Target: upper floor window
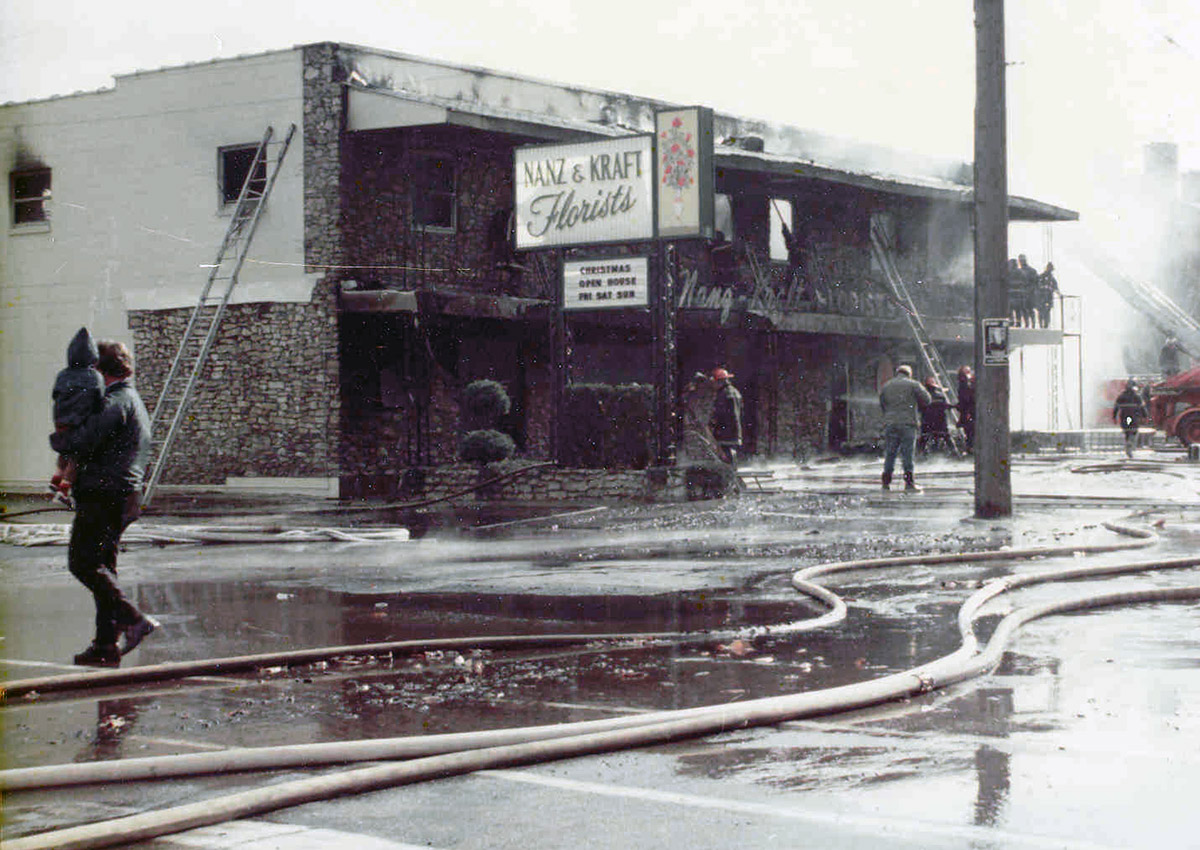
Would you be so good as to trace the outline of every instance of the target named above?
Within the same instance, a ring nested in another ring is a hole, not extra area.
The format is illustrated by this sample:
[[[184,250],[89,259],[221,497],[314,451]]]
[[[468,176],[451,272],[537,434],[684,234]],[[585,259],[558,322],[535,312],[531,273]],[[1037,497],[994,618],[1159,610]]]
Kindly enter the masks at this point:
[[[456,227],[456,178],[453,158],[447,155],[434,153],[417,153],[412,156],[411,186],[412,190],[413,229],[454,231]]]
[[[265,158],[254,163],[258,145],[252,143],[219,148],[218,169],[218,179],[222,206],[236,204],[248,176],[251,177],[249,191],[261,196],[265,189],[267,174]]]
[[[792,232],[793,222],[792,205],[790,201],[773,197],[769,202],[770,229],[769,246],[769,256],[772,261],[789,261],[795,252],[793,242],[794,237]]]
[[[46,203],[51,197],[51,169],[47,168],[14,171],[10,173],[10,196],[12,207],[12,222],[13,226],[45,222],[49,221]]]

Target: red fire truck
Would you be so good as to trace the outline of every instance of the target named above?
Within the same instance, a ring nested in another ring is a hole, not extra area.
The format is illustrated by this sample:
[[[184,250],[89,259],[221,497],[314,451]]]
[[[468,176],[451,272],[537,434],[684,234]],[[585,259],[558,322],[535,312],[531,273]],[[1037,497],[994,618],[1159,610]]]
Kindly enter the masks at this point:
[[[1185,447],[1200,443],[1200,367],[1196,367],[1150,385],[1150,414],[1156,428],[1162,431],[1169,437],[1176,436]]]

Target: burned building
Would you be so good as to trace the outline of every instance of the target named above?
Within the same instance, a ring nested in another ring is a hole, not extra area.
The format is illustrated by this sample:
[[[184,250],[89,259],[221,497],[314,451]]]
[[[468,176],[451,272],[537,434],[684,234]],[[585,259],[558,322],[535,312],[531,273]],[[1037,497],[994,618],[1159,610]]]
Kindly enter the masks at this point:
[[[871,231],[883,235],[926,327],[951,367],[973,361],[971,168],[727,115],[712,116],[715,219],[710,236],[663,243],[609,243],[583,247],[519,248],[514,236],[514,152],[536,146],[652,134],[656,113],[676,106],[626,94],[589,90],[343,44],[320,43],[284,51],[122,76],[113,90],[0,107],[0,130],[10,174],[4,289],[4,360],[30,364],[1,407],[6,432],[24,435],[4,456],[4,481],[35,481],[49,463],[43,415],[28,412],[29,399],[45,398],[70,332],[83,323],[134,342],[140,390],[152,405],[171,362],[229,214],[230,193],[246,169],[245,151],[267,126],[299,128],[202,377],[163,481],[202,484],[288,479],[347,494],[386,490],[409,470],[451,463],[457,456],[460,393],[468,382],[486,378],[502,383],[514,403],[502,424],[525,459],[554,459],[559,425],[557,383],[655,384],[657,356],[680,376],[723,366],[733,372],[745,400],[746,452],[760,458],[792,457],[876,438],[877,388],[896,362],[919,360],[904,312],[871,249]],[[671,279],[674,346],[666,356],[645,306],[560,313],[564,268],[577,261],[645,257]],[[1073,211],[1013,196],[1011,220],[1072,221]],[[554,351],[556,322],[562,322],[563,351]]]

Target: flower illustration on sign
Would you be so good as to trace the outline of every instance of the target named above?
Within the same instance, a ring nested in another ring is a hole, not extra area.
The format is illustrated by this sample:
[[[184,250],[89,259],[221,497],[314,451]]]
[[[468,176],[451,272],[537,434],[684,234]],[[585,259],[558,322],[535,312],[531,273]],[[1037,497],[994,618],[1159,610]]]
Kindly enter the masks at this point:
[[[670,127],[660,132],[660,144],[663,187],[674,190],[673,204],[676,220],[683,220],[684,192],[696,182],[694,174],[696,153],[691,134],[683,129],[683,120],[675,116]]]

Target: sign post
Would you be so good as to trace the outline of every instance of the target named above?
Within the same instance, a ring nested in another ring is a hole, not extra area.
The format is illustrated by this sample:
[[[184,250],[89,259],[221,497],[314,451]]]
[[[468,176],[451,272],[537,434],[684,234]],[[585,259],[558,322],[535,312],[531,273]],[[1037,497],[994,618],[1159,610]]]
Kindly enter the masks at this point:
[[[678,254],[673,239],[705,239],[713,237],[714,217],[713,116],[711,110],[703,107],[688,107],[657,112],[655,116],[656,166],[656,228],[659,241],[657,283],[652,322],[657,392],[656,417],[658,440],[658,462],[663,465],[674,464],[678,427],[676,403],[678,376],[676,283],[679,278]]]

